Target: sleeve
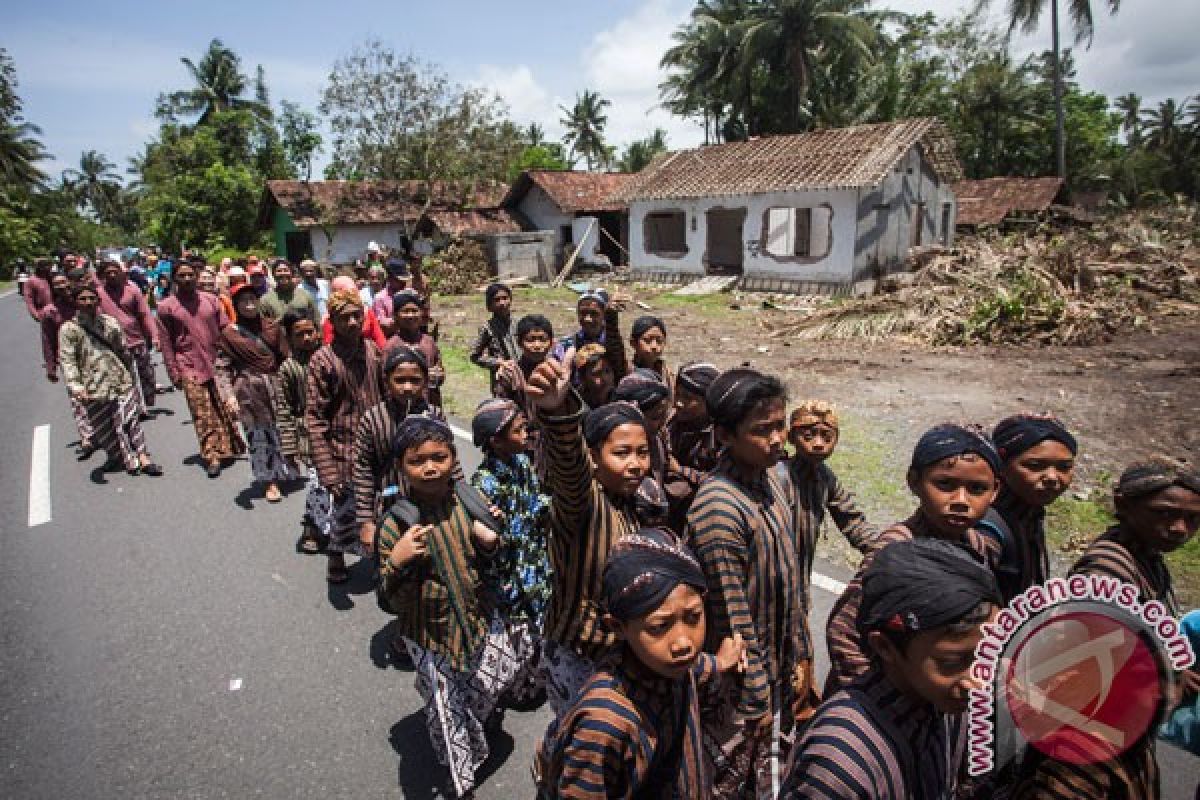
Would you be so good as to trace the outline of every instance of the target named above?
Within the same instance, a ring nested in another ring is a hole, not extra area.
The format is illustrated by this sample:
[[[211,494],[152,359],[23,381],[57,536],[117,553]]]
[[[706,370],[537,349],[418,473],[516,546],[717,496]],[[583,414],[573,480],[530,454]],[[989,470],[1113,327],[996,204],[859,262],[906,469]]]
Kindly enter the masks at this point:
[[[605,352],[614,374],[614,383],[618,382],[630,372],[624,342],[621,336],[619,321],[619,311],[610,307],[605,309]]]
[[[79,362],[79,351],[80,339],[76,333],[77,327],[73,325],[64,325],[59,329],[58,336],[59,342],[58,349],[66,385],[69,391],[84,391],[82,378],[81,366]]]
[[[404,605],[398,596],[398,590],[411,581],[417,574],[417,570],[412,564],[397,568],[390,563],[390,554],[396,543],[403,535],[405,531],[400,529],[398,521],[394,515],[388,514],[381,523],[378,533],[378,553],[380,577],[379,590],[392,601],[391,608],[398,609]]]
[[[169,315],[164,315],[161,310],[157,317],[158,337],[164,365],[172,382],[178,383],[181,377],[177,362],[176,354],[169,327],[170,319]]]
[[[45,314],[39,322],[41,331],[42,347],[45,369],[48,375],[56,373],[59,365],[59,344],[58,331],[60,327],[54,315]]]
[[[561,733],[562,767],[553,796],[562,800],[629,800],[633,797],[634,779],[636,772],[636,757],[633,738],[623,725],[613,724],[612,720],[600,718],[584,711],[573,720],[572,730]]]
[[[879,532],[870,526],[853,493],[846,488],[832,471],[825,467],[827,478],[826,506],[831,518],[852,546],[864,553],[871,550]]]
[[[841,739],[824,734],[821,730],[811,729],[799,744],[788,765],[785,781],[780,793],[780,800],[866,800],[888,796],[888,784],[877,785],[873,779],[870,785],[863,785],[855,776],[870,778],[877,777],[868,771],[857,752],[843,750]]]
[[[213,367],[214,381],[218,394],[223,401],[235,396],[234,384],[236,377],[236,367],[219,340]]]
[[[472,344],[469,356],[471,362],[476,365],[493,371],[500,360],[489,353],[492,337],[490,329],[486,324],[481,326]]]
[[[378,482],[386,478],[376,451],[371,421],[372,415],[369,411],[361,416],[356,430],[352,454],[352,485],[355,498],[356,522],[360,524],[374,521],[377,497],[380,489]]]
[[[298,427],[299,391],[303,391],[303,387],[297,387],[297,372],[287,367],[286,362],[279,372],[279,390],[276,394],[277,401],[275,405],[276,420],[280,435],[281,445],[284,455],[295,459],[300,453]]]
[[[390,333],[393,322],[390,298],[391,297],[381,292],[372,302],[371,310],[373,311],[378,322],[386,334]]]
[[[746,523],[733,503],[720,496],[723,492],[721,486],[710,482],[701,490],[688,515],[691,546],[705,573],[708,587],[705,605],[709,615],[709,641],[717,641],[736,632],[740,634],[746,645],[748,667],[742,677],[736,712],[745,719],[758,717],[770,710],[770,689],[764,653],[757,639],[757,627],[752,616],[745,582],[748,569],[748,554],[742,538],[742,529]]]
[[[578,531],[587,519],[593,480],[590,463],[583,438],[581,423],[584,414],[581,401],[575,396],[578,410],[563,416],[538,415],[542,430],[546,470],[545,485],[547,493],[553,497],[552,514],[561,522],[561,531]]]
[[[23,294],[23,298],[30,316],[35,322],[41,322],[41,314],[36,306],[36,300],[35,296],[37,293],[35,289],[36,284],[27,281],[25,287]]]
[[[314,357],[309,366],[306,382],[306,400],[305,423],[310,436],[310,447],[314,464],[321,486],[328,490],[340,485],[340,473],[329,444],[328,436],[330,431],[329,417],[334,401],[331,388],[333,377],[329,368]]]
[[[159,337],[159,331],[144,295],[141,292],[135,291],[136,316],[147,346],[151,346]]]

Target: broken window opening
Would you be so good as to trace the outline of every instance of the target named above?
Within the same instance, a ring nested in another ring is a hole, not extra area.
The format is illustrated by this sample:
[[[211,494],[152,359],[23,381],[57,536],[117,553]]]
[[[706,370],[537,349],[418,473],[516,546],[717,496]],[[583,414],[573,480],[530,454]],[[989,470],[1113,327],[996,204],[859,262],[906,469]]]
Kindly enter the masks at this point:
[[[686,214],[682,211],[659,211],[646,214],[643,225],[644,248],[647,253],[667,257],[681,257],[688,252],[686,237]]]
[[[778,259],[822,259],[829,255],[832,244],[832,207],[825,204],[813,207],[771,207],[765,213],[763,237],[764,243],[763,249],[768,255]]]

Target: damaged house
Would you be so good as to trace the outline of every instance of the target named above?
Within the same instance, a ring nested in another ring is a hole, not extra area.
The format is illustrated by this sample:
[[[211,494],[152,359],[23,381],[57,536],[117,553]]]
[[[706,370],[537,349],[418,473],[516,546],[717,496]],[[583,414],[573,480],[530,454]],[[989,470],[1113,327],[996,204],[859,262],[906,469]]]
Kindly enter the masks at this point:
[[[963,178],[952,138],[940,120],[923,118],[727,143],[665,154],[632,178],[609,200],[628,203],[630,265],[641,278],[681,283],[710,275],[736,276],[743,288],[807,292],[841,291],[902,268],[911,247],[937,242],[951,244],[957,212],[953,184]]]
[[[635,176],[624,173],[601,173],[573,171],[526,170],[516,179],[502,204],[524,223],[526,230],[548,231],[554,234],[555,261],[560,265],[577,244],[583,243],[578,259],[584,264],[628,264],[628,217],[626,203],[613,199]]]

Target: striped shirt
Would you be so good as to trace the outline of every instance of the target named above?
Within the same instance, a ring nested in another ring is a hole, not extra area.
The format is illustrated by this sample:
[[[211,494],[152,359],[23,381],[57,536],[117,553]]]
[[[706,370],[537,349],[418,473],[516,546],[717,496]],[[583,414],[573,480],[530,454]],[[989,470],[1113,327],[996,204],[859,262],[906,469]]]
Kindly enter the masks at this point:
[[[347,486],[352,482],[353,448],[358,422],[362,414],[382,401],[384,385],[381,354],[373,342],[359,340],[355,347],[347,347],[335,339],[334,344],[322,346],[310,359],[307,372],[305,422],[309,435],[313,461],[321,487],[332,489]]]
[[[592,467],[579,424],[585,412],[578,410],[561,417],[540,415],[546,464],[545,490],[552,498],[550,517],[550,555],[553,577],[544,636],[593,661],[614,644],[615,638],[603,625],[598,604],[603,568],[613,544],[621,537],[636,530],[638,525],[632,498],[611,498],[593,478]]]
[[[494,391],[496,366],[503,360],[515,361],[522,355],[515,334],[515,326],[510,318],[499,318],[494,314],[479,330],[469,352],[469,358],[472,363],[489,370]]]
[[[1077,764],[1051,759],[1032,747],[1027,748],[1025,762],[1009,796],[1010,800],[1078,800],[1082,798],[1102,798],[1106,800],[1156,800],[1160,797],[1159,774],[1153,739],[1127,751],[1119,757],[1105,762]]]
[[[1156,600],[1160,602],[1177,618],[1181,615],[1180,606],[1174,592],[1171,575],[1161,553],[1148,552],[1143,548],[1131,548],[1128,542],[1131,537],[1124,534],[1120,526],[1114,526],[1094,540],[1071,569],[1070,574],[1093,574],[1113,577],[1137,587],[1141,604]]]
[[[997,581],[1005,603],[1009,602],[1017,595],[1036,584],[1043,584],[1049,577],[1049,558],[1045,538],[1045,507],[1027,505],[1003,486],[983,524],[1000,523],[1001,530],[1006,529],[1009,544],[1003,548],[1002,556],[996,570]]]
[[[781,800],[903,800],[936,800],[953,797],[964,750],[962,716],[941,714],[932,706],[897,690],[880,671],[871,670],[855,683],[828,697],[793,750],[780,796]]]
[[[279,372],[280,390],[277,394],[276,418],[280,436],[283,453],[287,456],[294,458],[298,463],[307,464],[311,461],[311,450],[304,418],[305,411],[306,373],[307,364],[311,353],[294,353],[281,364]]]
[[[627,657],[615,664],[602,667],[586,682],[573,706],[552,722],[538,750],[533,767],[540,797],[568,800],[701,800],[709,794],[702,745],[698,694],[711,692],[718,679],[715,656],[702,653],[690,672],[682,679],[672,680],[650,673],[645,667]]]
[[[352,483],[355,495],[356,521],[360,524],[378,519],[385,490],[395,486],[396,493],[402,493],[404,484],[400,459],[393,456],[393,445],[398,426],[410,413],[445,421],[440,409],[428,407],[422,402],[419,408],[406,408],[397,401],[389,398],[367,410],[360,419],[356,431],[353,450]],[[460,468],[456,477],[462,477]]]
[[[889,527],[880,533],[873,548],[864,558],[857,573],[834,605],[827,623],[826,636],[831,665],[827,689],[848,685],[865,674],[872,664],[857,626],[857,618],[862,599],[862,578],[873,559],[873,555],[890,543],[918,538],[944,538],[930,526],[919,510],[906,521]],[[976,529],[970,529],[962,542],[994,570],[1000,555],[1000,544],[991,536]]]
[[[774,470],[752,475],[741,469],[726,455],[699,488],[688,515],[689,542],[706,574],[708,590],[705,600],[708,623],[706,649],[714,651],[723,639],[738,632],[746,643],[748,667],[742,676],[736,711],[745,718],[757,718],[772,710],[772,691],[790,680],[797,663],[811,657],[806,601],[802,593],[802,561],[794,536],[792,507],[794,499],[789,482],[781,481]]]
[[[805,558],[804,563],[805,586],[807,594],[813,563],[813,558],[826,513],[853,547],[864,553],[872,551],[878,532],[869,525],[852,492],[845,488],[831,468],[826,463],[816,463],[798,458],[793,458],[781,467],[791,479],[796,495],[795,517],[796,535]]]
[[[385,517],[379,532],[380,591],[388,596],[390,607],[397,612],[398,632],[427,650],[444,655],[455,670],[466,671],[472,657],[485,642],[491,612],[480,576],[491,556],[476,549],[472,535],[472,520],[452,493],[444,503],[433,505],[419,503],[420,524],[434,526],[426,538],[428,556],[397,569],[388,561],[391,551],[407,527],[389,512]]]

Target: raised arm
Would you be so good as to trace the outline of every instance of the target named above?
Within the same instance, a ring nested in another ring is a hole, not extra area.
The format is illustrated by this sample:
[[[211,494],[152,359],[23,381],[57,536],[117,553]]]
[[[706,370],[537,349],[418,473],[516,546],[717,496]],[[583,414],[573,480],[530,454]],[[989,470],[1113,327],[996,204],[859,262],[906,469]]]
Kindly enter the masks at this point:
[[[833,521],[852,546],[864,553],[872,550],[878,537],[878,531],[869,524],[865,514],[858,505],[855,495],[843,485],[836,475],[827,465],[821,465],[826,488],[826,507]]]
[[[539,424],[542,430],[546,470],[545,491],[553,497],[552,512],[561,521],[563,530],[579,530],[585,523],[591,496],[593,477],[581,427],[584,412],[581,400],[571,388],[567,368],[557,361],[548,360],[536,368],[529,378],[526,391],[536,404]]]

